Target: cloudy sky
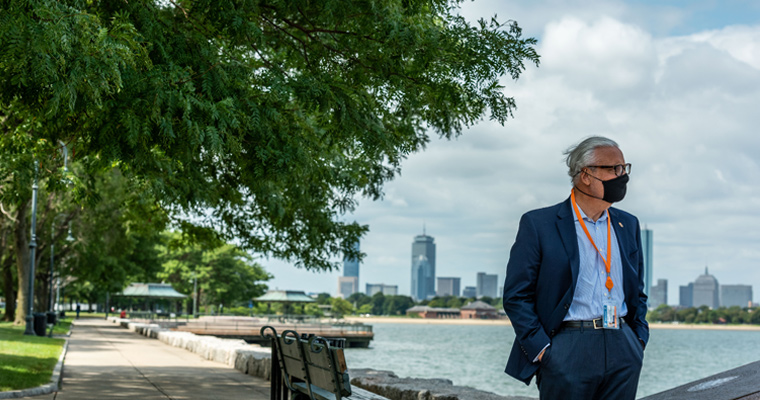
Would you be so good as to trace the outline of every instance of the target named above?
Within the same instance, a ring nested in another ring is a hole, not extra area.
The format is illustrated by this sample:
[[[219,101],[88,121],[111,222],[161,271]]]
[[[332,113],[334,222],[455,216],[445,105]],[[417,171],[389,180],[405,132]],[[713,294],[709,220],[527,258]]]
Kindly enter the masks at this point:
[[[528,1],[480,0],[463,3],[461,12],[472,20],[494,16],[518,21],[526,35],[539,39],[540,68],[530,67],[517,82],[505,80],[506,93],[517,100],[516,116],[503,127],[485,120],[452,142],[435,138],[423,152],[412,155],[403,164],[402,175],[387,185],[383,202],[362,201],[352,218],[371,227],[360,246],[367,255],[360,269],[360,288],[367,283],[397,284],[401,294],[410,294],[411,244],[424,225],[437,244],[437,276],[461,276],[463,286],[474,286],[476,272],[496,273],[503,280],[509,250],[514,240],[519,219],[524,212],[565,200],[571,188],[562,156],[563,150],[590,135],[605,135],[617,141],[633,167],[627,198],[617,206],[638,216],[642,224],[654,231],[654,279],[668,279],[670,304],[678,304],[678,286],[694,280],[706,267],[723,284],[753,284],[755,302],[760,298],[760,3],[749,1]],[[338,273],[314,273],[297,269],[277,260],[261,260],[274,276],[270,288],[336,293]]]

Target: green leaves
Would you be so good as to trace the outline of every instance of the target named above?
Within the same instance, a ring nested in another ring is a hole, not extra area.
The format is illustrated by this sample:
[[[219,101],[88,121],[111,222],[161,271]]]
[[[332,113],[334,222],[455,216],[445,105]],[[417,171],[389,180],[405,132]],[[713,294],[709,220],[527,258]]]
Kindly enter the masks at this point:
[[[248,249],[288,260],[304,268],[329,269],[369,227],[340,221],[354,209],[358,196],[381,199],[383,185],[400,171],[401,162],[411,153],[422,150],[432,134],[451,139],[486,115],[504,124],[516,103],[505,94],[500,80],[505,74],[516,80],[528,63],[538,63],[533,39],[523,39],[517,23],[490,21],[471,25],[454,9],[459,2],[384,0],[380,1],[304,0],[237,1],[199,0],[166,3],[145,1],[97,2],[39,0],[26,2],[5,2],[0,5],[0,106],[27,122],[36,121],[42,126],[31,134],[54,142],[63,137],[75,148],[85,170],[94,173],[117,163],[124,172],[148,186],[182,220],[216,232]]]
[[[177,232],[164,234],[165,245],[162,254],[163,260],[162,271],[158,273],[158,279],[172,283],[176,289],[185,293],[191,292],[195,279],[201,292],[200,304],[219,304],[232,305],[246,301],[264,294],[267,288],[264,282],[272,277],[259,264],[255,263],[247,253],[232,245],[215,241],[200,242],[189,238]]]

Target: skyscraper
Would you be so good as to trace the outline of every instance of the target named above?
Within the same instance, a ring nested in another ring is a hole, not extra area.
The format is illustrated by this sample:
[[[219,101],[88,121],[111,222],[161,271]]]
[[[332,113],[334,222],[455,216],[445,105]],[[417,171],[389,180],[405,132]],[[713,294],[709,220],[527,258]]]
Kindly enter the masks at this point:
[[[438,296],[453,296],[460,297],[460,288],[461,278],[455,277],[437,277],[437,290],[436,292]]]
[[[725,307],[738,306],[743,308],[748,307],[753,298],[752,285],[747,285],[738,284],[734,285],[721,285],[721,306]]]
[[[353,257],[344,256],[343,272],[343,276],[338,278],[338,293],[340,297],[345,298],[359,291],[359,260]],[[358,241],[354,243],[354,248],[358,253],[360,250],[360,243]]]
[[[430,295],[431,267],[426,255],[418,255],[416,260],[413,261],[412,270],[412,277],[411,296],[416,300],[422,300],[427,299]]]
[[[359,277],[359,260],[355,258],[351,257],[344,257],[343,270],[343,277]],[[358,253],[360,250],[360,245],[359,241],[354,243],[354,248]]]
[[[693,301],[694,283],[690,283],[687,285],[683,285],[679,287],[679,305],[683,307],[693,307],[694,304]]]
[[[646,228],[641,231],[642,249],[642,253],[644,264],[644,282],[645,286],[644,291],[647,295],[650,295],[652,287],[653,277],[653,231]]]
[[[469,298],[476,298],[477,296],[477,291],[476,287],[468,286],[463,289],[462,297]]]
[[[371,296],[375,295],[377,293],[381,293],[386,296],[396,296],[398,293],[398,285],[373,284],[367,283],[366,286],[366,295]]]
[[[414,299],[421,300],[435,296],[436,246],[434,242],[434,238],[426,235],[423,228],[423,234],[416,236],[412,245],[412,252],[411,256],[412,266],[412,285],[411,294]]]
[[[338,278],[338,293],[339,297],[343,298],[347,298],[358,291],[358,277],[350,276],[342,276]]]
[[[651,309],[655,309],[662,304],[667,304],[667,283],[669,282],[665,279],[658,279],[657,284],[652,287],[651,292],[649,296],[649,306]]]
[[[716,278],[708,273],[708,268],[705,266],[705,274],[699,276],[694,283],[693,288],[693,307],[699,307],[705,305],[713,309],[718,308],[719,306],[719,285]]]
[[[487,274],[483,272],[477,272],[477,297],[480,298],[485,296],[493,298],[497,297],[498,275],[494,274]]]

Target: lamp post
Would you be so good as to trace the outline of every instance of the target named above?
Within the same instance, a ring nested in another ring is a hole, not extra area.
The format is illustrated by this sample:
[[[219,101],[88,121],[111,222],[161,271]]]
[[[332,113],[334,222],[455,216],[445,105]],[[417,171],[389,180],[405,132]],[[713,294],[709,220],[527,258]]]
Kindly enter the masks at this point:
[[[59,213],[53,220],[51,224],[50,249],[50,270],[49,287],[50,285],[48,306],[49,312],[55,312],[54,307],[58,303],[53,301],[53,292],[54,270],[54,258],[55,254],[54,249],[55,240],[54,242],[55,223],[57,219],[64,215]],[[68,159],[68,150],[66,145],[63,141],[59,141],[62,147],[64,159],[64,182],[69,182],[67,177],[68,171],[67,163]],[[66,240],[70,244],[74,239],[71,233],[71,227],[69,223],[68,234]],[[58,294],[61,288],[58,287]]]
[[[54,293],[53,289],[54,275],[54,260],[55,254],[54,247],[54,234],[55,222],[57,218],[58,218],[64,215],[60,214],[53,220],[53,224],[51,224],[51,230],[50,259],[50,284],[49,297],[48,308],[50,312],[55,312],[55,306],[58,303],[52,299],[54,299],[53,295]],[[69,225],[68,234],[65,240],[69,243],[75,241],[71,233],[71,228]],[[56,285],[59,294],[60,288],[60,278]]]
[[[36,213],[37,203],[38,183],[37,179],[38,167],[38,162],[34,161],[35,171],[35,176],[32,188],[33,192],[32,197],[32,209],[31,232],[31,238],[29,246],[30,250],[29,273],[28,279],[27,300],[27,304],[26,325],[24,335],[37,335],[34,331],[34,319],[33,315],[34,309],[34,285],[35,273],[36,241]]]
[[[197,316],[197,277],[195,273],[193,273],[193,280],[194,284],[193,295],[193,317],[196,318]]]

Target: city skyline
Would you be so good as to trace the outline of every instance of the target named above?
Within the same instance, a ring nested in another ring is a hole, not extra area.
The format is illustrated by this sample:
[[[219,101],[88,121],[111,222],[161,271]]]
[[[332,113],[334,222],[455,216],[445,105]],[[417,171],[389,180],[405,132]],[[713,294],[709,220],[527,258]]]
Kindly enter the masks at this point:
[[[371,231],[362,238],[362,251],[368,255],[362,264],[362,282],[398,282],[400,293],[409,293],[409,239],[425,223],[438,244],[436,276],[462,276],[461,287],[476,286],[473,269],[502,277],[521,214],[529,210],[555,204],[567,198],[571,187],[561,152],[590,134],[601,134],[616,140],[633,167],[626,199],[615,206],[636,215],[642,224],[655,232],[652,282],[667,278],[670,303],[678,298],[678,287],[694,279],[695,272],[707,266],[723,282],[741,282],[754,286],[754,302],[759,301],[760,225],[760,138],[754,132],[760,90],[760,5],[743,2],[682,2],[676,5],[645,1],[609,1],[528,2],[481,1],[462,3],[461,13],[471,20],[498,15],[500,20],[515,19],[527,35],[538,38],[537,50],[542,58],[540,67],[529,66],[519,81],[503,80],[505,94],[514,97],[518,108],[505,126],[483,120],[454,140],[441,140],[433,133],[425,151],[410,155],[402,164],[402,174],[385,186],[382,202],[360,198],[356,212],[338,218],[369,225]],[[282,261],[264,259],[260,261],[274,277],[271,287],[333,292],[340,271],[317,273],[298,269]]]

